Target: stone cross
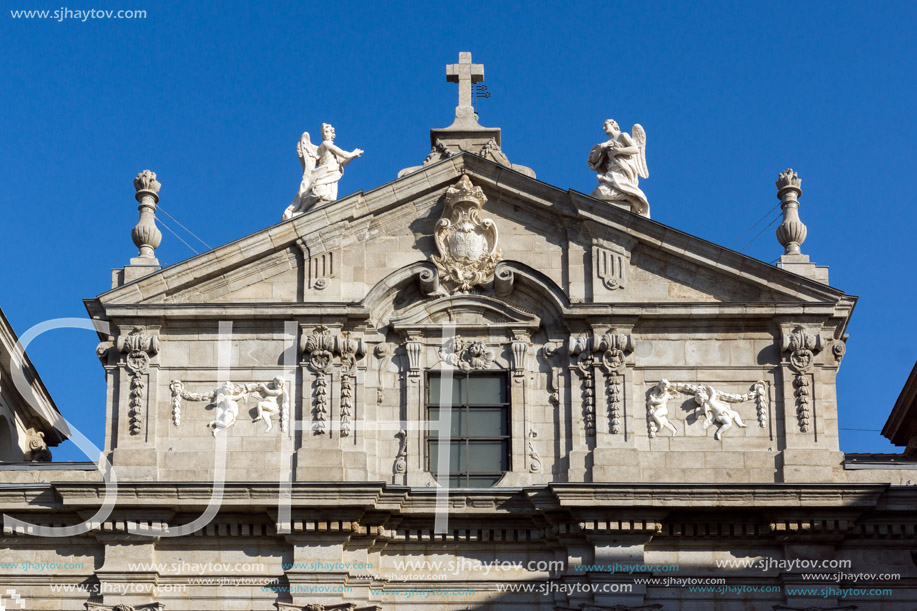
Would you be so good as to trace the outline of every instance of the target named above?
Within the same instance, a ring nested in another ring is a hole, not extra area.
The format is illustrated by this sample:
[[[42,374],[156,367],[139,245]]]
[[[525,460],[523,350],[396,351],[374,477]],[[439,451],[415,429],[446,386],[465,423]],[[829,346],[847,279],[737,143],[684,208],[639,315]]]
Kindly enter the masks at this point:
[[[460,113],[459,109],[467,108],[471,113],[472,105],[472,84],[480,82],[484,80],[484,68],[482,64],[472,64],[471,52],[459,52],[459,63],[446,66],[447,82],[456,82],[459,86],[459,100],[457,110],[457,117]]]

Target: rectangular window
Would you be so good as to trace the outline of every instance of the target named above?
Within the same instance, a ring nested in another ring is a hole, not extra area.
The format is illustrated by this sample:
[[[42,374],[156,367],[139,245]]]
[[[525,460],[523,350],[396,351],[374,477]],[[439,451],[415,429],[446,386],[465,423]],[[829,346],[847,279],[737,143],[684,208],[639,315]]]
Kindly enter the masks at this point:
[[[452,376],[451,393],[446,397],[441,396],[445,382],[440,373],[429,373],[427,377],[426,409],[427,413],[426,454],[426,469],[436,477],[439,473],[441,444],[449,449],[449,485],[453,487],[491,487],[510,469],[511,443],[507,378],[505,373],[483,373],[455,371]],[[446,432],[448,426],[448,444],[439,441],[440,432]]]

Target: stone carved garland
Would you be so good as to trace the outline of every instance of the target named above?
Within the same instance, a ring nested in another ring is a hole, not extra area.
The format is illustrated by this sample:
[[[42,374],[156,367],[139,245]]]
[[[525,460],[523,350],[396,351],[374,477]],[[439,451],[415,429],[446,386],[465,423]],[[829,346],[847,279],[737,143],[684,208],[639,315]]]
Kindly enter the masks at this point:
[[[269,432],[273,429],[272,416],[279,415],[281,432],[288,431],[289,411],[289,397],[282,377],[277,376],[271,382],[236,384],[227,381],[211,391],[203,393],[193,393],[185,390],[184,383],[179,380],[173,380],[170,384],[173,425],[180,426],[182,400],[212,402],[216,411],[216,418],[207,425],[211,429],[214,437],[219,432],[232,427],[237,422],[239,409],[238,402],[247,400],[254,393],[258,399],[256,421],[261,420],[266,424],[265,432]]]
[[[806,433],[810,431],[811,413],[811,394],[809,373],[814,364],[815,356],[823,349],[822,335],[808,333],[803,326],[795,326],[790,333],[782,336],[781,350],[790,353],[789,358],[790,367],[795,373],[793,382],[798,426],[801,432]]]
[[[446,341],[438,351],[441,360],[445,363],[464,371],[489,369],[493,367],[494,361],[494,354],[482,340],[467,340],[458,335]]]
[[[466,292],[478,285],[490,282],[494,277],[495,268],[502,256],[498,246],[498,236],[497,227],[491,219],[481,219],[480,214],[487,199],[480,187],[475,187],[466,174],[460,180],[446,191],[444,211],[434,230],[434,237],[439,253],[430,257],[440,273],[440,282],[450,292]]]
[[[129,409],[129,430],[131,435],[139,434],[142,429],[143,407],[146,385],[143,377],[147,374],[151,357],[157,354],[159,350],[159,339],[155,336],[147,336],[142,328],[136,327],[126,336],[122,335],[117,338],[116,345],[119,352],[126,355],[125,365],[130,374]]]
[[[767,425],[767,387],[764,381],[755,382],[748,393],[740,394],[725,393],[705,384],[673,383],[663,379],[651,391],[647,400],[647,414],[648,434],[650,438],[655,438],[661,429],[666,428],[672,431],[673,436],[678,434],[677,430],[668,418],[667,401],[683,392],[694,394],[694,400],[697,406],[703,409],[704,421],[703,427],[706,431],[711,425],[718,425],[713,438],[720,440],[723,434],[734,425],[744,428],[748,427],[737,412],[729,407],[728,403],[738,403],[755,400],[759,428]]]
[[[341,398],[340,435],[345,438],[351,434],[354,404],[356,363],[366,354],[365,346],[362,340],[351,339],[347,331],[339,336],[332,335],[329,327],[321,325],[310,335],[302,334],[300,348],[306,363],[315,374],[314,387],[313,432],[316,436],[325,434],[330,410],[329,387],[328,380],[336,357],[340,357],[341,373]]]

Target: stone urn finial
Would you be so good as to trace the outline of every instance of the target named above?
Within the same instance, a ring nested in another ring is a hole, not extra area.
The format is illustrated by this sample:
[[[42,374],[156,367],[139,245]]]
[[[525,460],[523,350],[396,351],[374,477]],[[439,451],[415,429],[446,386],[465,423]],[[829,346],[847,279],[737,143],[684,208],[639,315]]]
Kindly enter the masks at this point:
[[[798,213],[799,203],[798,199],[801,194],[801,180],[791,168],[779,174],[776,184],[783,214],[783,220],[775,232],[779,243],[785,247],[785,255],[801,255],[800,247],[807,237],[807,228],[801,221]]]
[[[133,180],[136,191],[135,197],[139,203],[138,209],[140,213],[138,224],[132,229],[132,240],[139,250],[138,258],[152,262],[156,261],[154,250],[160,245],[162,237],[160,230],[156,227],[155,218],[156,205],[159,200],[158,192],[161,186],[156,179],[156,174],[149,170],[144,170]]]

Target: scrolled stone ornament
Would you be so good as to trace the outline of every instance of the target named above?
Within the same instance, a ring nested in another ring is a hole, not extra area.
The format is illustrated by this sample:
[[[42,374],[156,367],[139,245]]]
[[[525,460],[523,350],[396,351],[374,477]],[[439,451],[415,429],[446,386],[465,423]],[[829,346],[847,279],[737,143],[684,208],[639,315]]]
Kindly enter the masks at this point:
[[[814,356],[822,350],[823,344],[821,335],[809,333],[801,326],[795,326],[789,334],[783,335],[782,342],[782,351],[790,353],[789,360],[791,365],[796,372],[801,373],[809,370],[814,363]]]
[[[598,351],[600,358],[600,364],[606,375],[606,395],[608,403],[608,411],[611,434],[617,434],[621,433],[621,423],[623,415],[623,372],[625,365],[626,353],[633,351],[633,343],[630,335],[621,333],[607,333],[602,336],[598,343]]]
[[[790,333],[782,335],[782,348],[784,352],[789,352],[789,359],[790,367],[795,373],[793,382],[796,405],[797,421],[800,432],[807,434],[810,430],[812,409],[809,371],[814,364],[815,357],[822,349],[823,345],[821,335],[809,333],[801,326],[795,326]]]
[[[532,473],[540,473],[542,470],[542,462],[540,456],[535,447],[534,442],[537,437],[537,433],[534,429],[530,429],[527,442],[529,462],[529,471]]]
[[[143,377],[147,372],[151,357],[159,352],[159,339],[155,336],[147,336],[143,328],[135,327],[126,335],[119,336],[115,344],[119,352],[126,355],[125,360],[125,367],[131,375],[129,397],[129,431],[131,435],[139,434],[142,429],[142,418],[146,384]]]
[[[33,462],[52,462],[52,455],[44,439],[45,435],[43,431],[37,431],[30,429],[28,433],[28,451],[26,459]]]
[[[407,431],[403,429],[398,431],[395,436],[399,438],[399,449],[395,461],[393,469],[395,474],[403,474],[407,472]]]

